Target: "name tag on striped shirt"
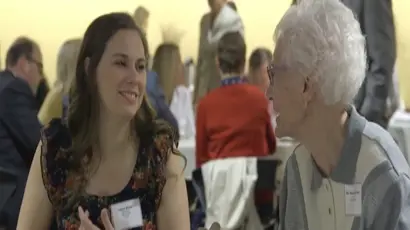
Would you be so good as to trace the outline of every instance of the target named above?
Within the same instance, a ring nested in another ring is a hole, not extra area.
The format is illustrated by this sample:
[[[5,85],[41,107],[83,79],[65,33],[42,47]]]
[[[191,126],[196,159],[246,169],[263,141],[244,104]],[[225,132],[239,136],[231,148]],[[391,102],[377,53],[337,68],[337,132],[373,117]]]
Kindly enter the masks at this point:
[[[350,185],[345,185],[345,212],[347,216],[360,216],[362,212],[362,185],[358,183]]]

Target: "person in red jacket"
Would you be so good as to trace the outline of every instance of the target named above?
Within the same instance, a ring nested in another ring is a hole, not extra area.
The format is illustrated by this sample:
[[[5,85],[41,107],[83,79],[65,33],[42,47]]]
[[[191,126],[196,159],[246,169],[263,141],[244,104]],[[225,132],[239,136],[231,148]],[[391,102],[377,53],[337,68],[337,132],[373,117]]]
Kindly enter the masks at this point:
[[[198,168],[208,160],[232,157],[255,156],[265,156],[275,151],[276,145],[276,140],[268,111],[268,100],[264,94],[260,89],[253,85],[246,83],[243,78],[246,52],[246,46],[243,38],[241,34],[236,32],[230,32],[223,36],[218,45],[218,56],[217,60],[219,68],[222,73],[222,78],[221,87],[212,91],[201,100],[198,105],[197,110],[196,131],[197,129],[196,142],[196,163]]]
[[[241,34],[237,32],[228,32],[219,40],[217,51],[217,64],[221,72],[222,79],[221,86],[213,90],[200,101],[197,108],[196,133],[196,163],[198,167],[210,160],[217,159],[237,157],[245,157],[266,156],[275,152],[276,146],[276,138],[271,124],[271,120],[268,110],[268,99],[260,89],[252,84],[248,84],[243,78],[246,59],[246,47],[245,42]],[[265,206],[273,208],[272,200],[273,196],[272,191],[256,191],[255,202],[258,207]]]

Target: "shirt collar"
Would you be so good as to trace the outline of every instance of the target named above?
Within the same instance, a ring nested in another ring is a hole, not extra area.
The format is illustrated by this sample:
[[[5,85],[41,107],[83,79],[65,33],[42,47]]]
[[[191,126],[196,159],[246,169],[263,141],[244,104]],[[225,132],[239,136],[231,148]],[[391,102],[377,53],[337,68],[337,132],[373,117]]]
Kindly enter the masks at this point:
[[[340,158],[336,166],[330,175],[330,179],[343,184],[352,184],[355,182],[356,166],[357,160],[360,152],[361,146],[361,138],[364,128],[366,124],[366,120],[360,115],[358,113],[352,105],[347,108],[348,118],[346,125],[347,128],[345,142],[343,146]],[[311,189],[314,190],[318,189],[322,184],[323,176],[312,157],[313,171],[311,185]]]
[[[226,78],[222,80],[221,81],[221,85],[224,86],[239,84],[241,84],[245,82],[243,78],[239,76],[234,76],[232,77]]]

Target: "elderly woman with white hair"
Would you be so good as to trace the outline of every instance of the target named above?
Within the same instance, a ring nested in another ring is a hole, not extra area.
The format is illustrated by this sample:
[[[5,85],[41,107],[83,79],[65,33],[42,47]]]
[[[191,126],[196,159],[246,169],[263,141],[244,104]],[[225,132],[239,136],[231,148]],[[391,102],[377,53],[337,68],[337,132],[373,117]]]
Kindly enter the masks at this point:
[[[272,65],[268,67],[271,84],[268,90],[268,96],[274,98],[274,108],[278,115],[276,133],[278,137],[289,136],[295,138],[300,144],[287,162],[280,198],[280,230],[351,230],[399,230],[410,229],[410,192],[409,167],[399,149],[389,134],[377,124],[368,121],[359,114],[351,104],[360,87],[365,76],[366,65],[365,40],[353,13],[338,0],[305,0],[297,5],[291,7],[280,21],[275,32],[276,46]]]

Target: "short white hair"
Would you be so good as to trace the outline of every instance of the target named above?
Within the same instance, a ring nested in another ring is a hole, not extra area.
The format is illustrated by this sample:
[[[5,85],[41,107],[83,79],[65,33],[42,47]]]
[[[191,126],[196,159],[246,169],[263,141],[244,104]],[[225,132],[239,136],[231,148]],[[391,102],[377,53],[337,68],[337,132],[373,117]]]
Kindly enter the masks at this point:
[[[330,105],[338,103],[348,104],[352,103],[365,77],[367,63],[366,59],[365,40],[359,24],[351,10],[338,0],[303,0],[297,4],[290,7],[277,26],[275,32],[274,38],[280,51],[280,60],[274,60],[285,67],[293,70],[302,75],[313,77],[313,80],[317,81],[326,104]]]

